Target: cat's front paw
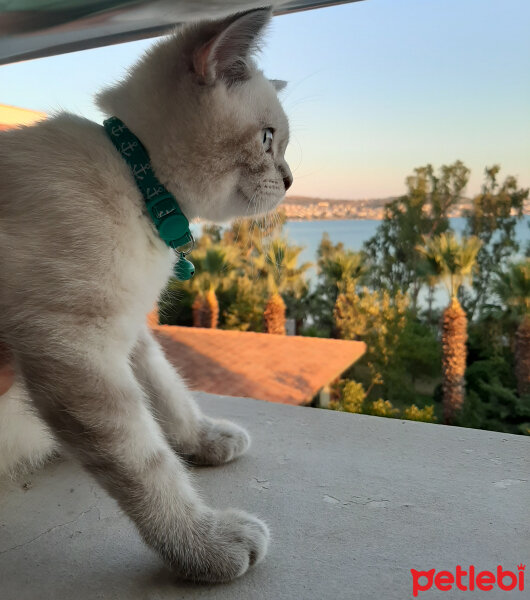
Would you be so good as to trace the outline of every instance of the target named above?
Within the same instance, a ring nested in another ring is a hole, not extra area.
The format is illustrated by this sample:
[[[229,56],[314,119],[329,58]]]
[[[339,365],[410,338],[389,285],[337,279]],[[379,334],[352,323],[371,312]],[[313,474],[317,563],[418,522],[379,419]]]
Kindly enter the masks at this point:
[[[230,461],[242,455],[250,447],[250,437],[244,429],[237,425],[229,421],[212,419],[204,417],[201,423],[199,434],[196,446],[191,453],[185,453],[184,457],[190,462],[197,465],[219,465]]]
[[[227,510],[223,511],[208,511],[197,521],[192,539],[193,547],[188,549],[182,548],[185,558],[182,565],[172,565],[180,576],[194,581],[212,583],[227,582],[244,574],[249,567],[260,562],[265,556],[267,552],[270,536],[268,528],[261,520],[245,512],[236,510]]]

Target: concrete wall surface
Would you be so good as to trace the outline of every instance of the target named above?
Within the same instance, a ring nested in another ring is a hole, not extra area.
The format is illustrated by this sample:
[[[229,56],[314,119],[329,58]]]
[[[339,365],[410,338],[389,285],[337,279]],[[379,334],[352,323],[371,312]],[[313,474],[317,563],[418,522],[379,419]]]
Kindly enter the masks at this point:
[[[473,598],[504,599],[530,597],[530,438],[504,434],[274,404],[247,399],[198,395],[199,401],[208,414],[230,418],[246,426],[254,438],[249,454],[223,467],[196,469],[196,482],[212,506],[242,508],[263,517],[270,525],[273,536],[268,558],[234,583],[213,587],[178,582],[141,540],[131,522],[122,514],[114,501],[72,461],[58,461],[13,481],[0,480],[0,600],[164,600],[168,599],[321,600],[325,599],[404,600],[414,597],[411,569],[455,572],[457,564],[468,573],[471,564],[477,573],[486,570],[496,573],[497,565],[518,575],[517,564],[527,564],[525,591],[504,591],[495,584],[491,591],[436,590],[419,591],[417,598]],[[468,587],[468,575],[460,584]]]

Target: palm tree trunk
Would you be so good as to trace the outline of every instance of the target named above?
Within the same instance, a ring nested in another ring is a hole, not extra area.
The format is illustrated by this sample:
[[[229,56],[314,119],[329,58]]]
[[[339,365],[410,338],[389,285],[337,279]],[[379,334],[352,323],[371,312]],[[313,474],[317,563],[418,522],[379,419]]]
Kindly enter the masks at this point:
[[[467,350],[466,346],[467,338],[467,317],[456,297],[453,297],[450,304],[444,311],[442,319],[442,360],[443,382],[443,406],[445,423],[449,424],[453,421],[456,414],[463,406],[464,398],[464,378],[466,366]]]
[[[210,289],[207,293],[205,299],[205,322],[204,327],[211,328],[217,328],[219,319],[219,304],[214,290]]]
[[[519,395],[522,396],[526,394],[530,394],[530,314],[523,317],[516,333],[515,346],[515,372],[517,380],[517,387]]]
[[[217,328],[219,317],[219,304],[214,290],[209,290],[205,295],[198,293],[192,305],[193,325],[195,327],[210,328]]]
[[[192,309],[193,327],[205,327],[206,319],[206,300],[204,296],[200,293],[198,293],[195,298],[192,305]]]
[[[280,294],[275,293],[269,298],[264,311],[265,328],[267,333],[284,335],[286,334],[285,325],[285,315],[286,309],[285,304]]]

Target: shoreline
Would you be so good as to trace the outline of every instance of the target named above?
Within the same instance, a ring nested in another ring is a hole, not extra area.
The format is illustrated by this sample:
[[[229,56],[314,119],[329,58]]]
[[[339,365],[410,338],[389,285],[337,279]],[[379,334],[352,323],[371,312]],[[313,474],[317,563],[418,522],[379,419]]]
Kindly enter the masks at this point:
[[[286,214],[286,222],[306,222],[329,221],[383,221],[383,215],[379,216],[372,215],[368,216],[326,216],[304,217],[291,217]],[[458,214],[451,214],[447,217],[450,219],[455,218],[466,218],[466,214],[460,213]],[[524,211],[522,217],[530,217],[530,211]]]
[[[288,221],[296,222],[309,221],[335,221],[340,220],[379,221],[383,220],[388,204],[398,199],[398,197],[358,200],[357,201],[324,199],[292,196],[287,198],[280,204],[279,208]],[[464,198],[456,205],[451,207],[449,218],[465,218],[467,212],[473,209],[472,199]],[[524,202],[522,211],[524,216],[530,215],[530,199]]]

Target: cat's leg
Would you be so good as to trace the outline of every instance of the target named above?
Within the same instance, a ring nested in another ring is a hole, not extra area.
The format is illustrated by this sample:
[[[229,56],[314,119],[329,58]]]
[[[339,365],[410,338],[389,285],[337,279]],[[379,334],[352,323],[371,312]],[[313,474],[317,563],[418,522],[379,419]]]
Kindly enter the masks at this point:
[[[57,436],[110,493],[135,523],[145,541],[158,552],[168,565],[181,577],[199,581],[214,582],[228,581],[243,574],[249,566],[263,558],[266,552],[269,534],[266,526],[257,518],[236,510],[215,511],[207,507],[194,491],[182,460],[172,450],[147,406],[145,397],[126,358],[119,359],[108,349],[99,347],[97,354],[75,351],[50,355],[50,349],[42,346],[33,355],[17,356],[31,396],[41,415]]]
[[[7,473],[12,474],[27,468],[36,468],[52,457],[58,449],[58,445],[49,429],[36,413],[21,377],[17,376],[14,383],[6,393],[0,395],[0,476]]]
[[[218,465],[230,461],[244,453],[250,445],[250,437],[244,429],[229,421],[209,418],[202,414],[182,379],[169,362],[147,326],[141,333],[132,356],[132,363],[136,377],[148,395],[153,413],[163,429],[173,448],[189,461],[195,464],[208,465]]]

